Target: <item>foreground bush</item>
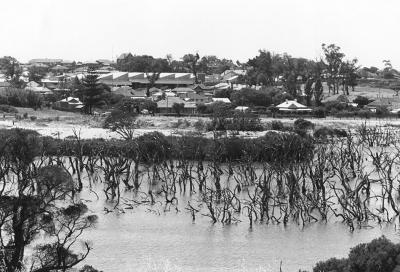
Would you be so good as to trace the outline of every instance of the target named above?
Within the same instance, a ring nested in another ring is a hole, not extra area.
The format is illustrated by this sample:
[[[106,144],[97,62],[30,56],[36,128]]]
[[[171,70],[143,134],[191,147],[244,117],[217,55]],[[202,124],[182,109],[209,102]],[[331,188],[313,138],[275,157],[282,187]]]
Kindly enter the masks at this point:
[[[394,272],[400,271],[400,244],[394,244],[385,237],[383,236],[368,243],[362,243],[351,249],[348,258],[344,259],[340,259],[332,258],[326,261],[317,263],[313,270],[315,272]]]

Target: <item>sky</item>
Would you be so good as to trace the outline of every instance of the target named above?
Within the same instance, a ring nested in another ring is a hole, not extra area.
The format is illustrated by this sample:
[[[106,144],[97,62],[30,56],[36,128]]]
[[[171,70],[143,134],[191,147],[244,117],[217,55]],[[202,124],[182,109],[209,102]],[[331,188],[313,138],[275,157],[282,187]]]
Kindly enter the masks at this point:
[[[360,65],[383,67],[382,60],[389,59],[395,68],[400,68],[400,1],[394,0],[245,0],[105,0],[0,0],[1,13],[0,18],[0,56],[9,55],[23,62],[36,58],[59,58],[67,60],[88,61],[99,59],[114,59],[122,53],[145,54],[161,57],[171,54],[177,60],[185,54],[197,52],[201,55],[214,55],[244,62],[257,55],[259,49],[264,49],[277,53],[287,53],[295,57],[318,59],[322,56],[321,44],[335,43],[340,46],[347,59],[358,58]]]

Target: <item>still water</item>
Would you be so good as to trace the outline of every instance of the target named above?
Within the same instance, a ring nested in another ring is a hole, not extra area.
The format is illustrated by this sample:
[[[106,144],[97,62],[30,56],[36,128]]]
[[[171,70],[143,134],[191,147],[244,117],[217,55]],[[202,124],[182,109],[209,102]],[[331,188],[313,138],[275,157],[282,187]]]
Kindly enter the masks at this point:
[[[230,225],[212,224],[208,218],[198,214],[193,224],[190,214],[182,206],[179,213],[174,210],[166,213],[162,212],[163,208],[159,206],[160,214],[151,212],[145,207],[127,210],[123,213],[111,213],[105,214],[104,209],[107,205],[111,210],[111,205],[102,200],[96,200],[96,196],[86,194],[81,198],[93,200],[87,204],[91,210],[99,216],[99,221],[96,228],[87,232],[83,239],[92,241],[94,249],[85,262],[105,272],[118,271],[261,271],[279,271],[280,263],[284,272],[298,271],[302,269],[310,271],[317,261],[324,260],[331,257],[345,257],[351,247],[363,242],[367,242],[382,235],[386,236],[394,242],[400,242],[400,236],[396,233],[394,225],[360,230],[355,230],[352,234],[342,223],[315,223],[303,228],[294,224],[286,228],[281,225],[260,225],[254,224],[251,230],[245,217],[241,223]],[[181,199],[181,203],[187,203],[187,199]],[[101,189],[97,187],[99,196],[101,196]]]

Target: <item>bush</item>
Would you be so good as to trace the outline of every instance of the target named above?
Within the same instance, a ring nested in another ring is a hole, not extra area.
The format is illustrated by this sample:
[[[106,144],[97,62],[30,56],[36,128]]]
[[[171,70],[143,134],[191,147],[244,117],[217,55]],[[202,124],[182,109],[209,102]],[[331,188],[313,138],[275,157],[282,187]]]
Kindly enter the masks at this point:
[[[201,119],[198,119],[194,124],[195,129],[198,131],[204,131],[206,128],[206,122]]]
[[[25,112],[23,115],[24,120],[25,119],[28,118],[28,113]]]
[[[314,137],[317,138],[321,138],[332,137],[336,136],[337,137],[347,137],[347,135],[348,135],[346,131],[342,129],[335,129],[329,128],[324,126],[319,128],[314,131]]]
[[[30,120],[33,121],[37,120],[37,117],[35,116],[30,116]]]
[[[314,116],[318,118],[325,118],[326,116],[326,111],[323,107],[319,107],[313,110],[313,112]]]
[[[379,271],[384,272],[391,272],[400,269],[400,244],[395,244],[391,242],[383,236],[368,243],[363,243],[358,245],[350,250],[349,257],[346,259],[340,259],[333,258],[323,262],[319,262],[313,269],[314,272],[335,272],[333,271],[342,272],[375,272]]]
[[[15,107],[7,105],[0,105],[0,112],[11,113],[18,113],[18,111]]]
[[[281,121],[277,121],[275,120],[271,122],[271,128],[272,130],[276,130],[280,131],[284,129],[284,126],[282,122]]]
[[[372,115],[371,111],[367,110],[361,110],[357,112],[357,115],[361,118],[369,119],[371,116]]]
[[[296,129],[305,130],[314,128],[316,126],[313,123],[307,120],[301,118],[296,120],[295,120],[294,124],[294,128]]]
[[[376,110],[376,116],[379,117],[385,117],[389,115],[390,114],[389,110],[385,107],[377,107]]]
[[[363,96],[357,96],[353,101],[353,102],[358,104],[358,107],[362,108],[366,105],[370,103],[372,101],[368,98]]]

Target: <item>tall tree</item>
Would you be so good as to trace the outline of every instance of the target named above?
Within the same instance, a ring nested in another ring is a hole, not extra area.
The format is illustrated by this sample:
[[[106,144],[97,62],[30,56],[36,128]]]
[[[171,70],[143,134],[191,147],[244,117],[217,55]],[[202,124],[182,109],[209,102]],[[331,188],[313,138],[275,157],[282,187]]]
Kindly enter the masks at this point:
[[[38,83],[42,82],[41,81],[46,75],[49,71],[48,72],[48,68],[44,67],[36,66],[30,66],[28,69],[29,77],[29,81],[33,81]]]
[[[306,102],[307,106],[311,106],[311,101],[313,94],[313,90],[312,86],[313,84],[313,80],[312,78],[308,78],[305,84],[304,90],[306,97]]]
[[[340,75],[340,70],[343,63],[343,59],[346,55],[344,53],[340,52],[340,47],[334,44],[326,45],[327,44],[322,44],[322,48],[324,55],[326,68],[329,80],[333,89],[333,94],[335,94],[339,92],[339,86],[341,78]]]
[[[80,91],[83,101],[85,105],[85,109],[86,113],[91,114],[92,114],[94,106],[98,106],[104,102],[102,95],[103,95],[103,90],[104,90],[101,84],[99,84],[98,79],[98,75],[95,74],[91,72],[89,72],[83,80],[83,86],[81,90]]]
[[[198,53],[194,54],[188,54],[184,55],[182,59],[184,64],[193,74],[195,78],[195,82],[196,84],[199,83],[197,73],[198,75],[199,67],[199,63],[200,57]]]
[[[93,227],[97,216],[87,214],[87,208],[83,203],[74,201],[75,185],[71,176],[65,169],[59,166],[43,166],[37,169],[35,161],[43,152],[43,140],[39,138],[36,132],[16,129],[7,132],[2,135],[3,142],[0,143],[0,182],[0,186],[8,190],[0,190],[0,247],[2,255],[0,261],[6,268],[6,272],[25,271],[24,262],[27,257],[31,263],[29,271],[35,272],[56,271],[64,271],[75,266],[87,257],[92,248],[86,243],[84,252],[78,254],[73,252],[72,249],[85,229]],[[51,238],[44,244],[40,244],[35,240],[39,235],[46,235]],[[26,249],[30,247],[30,254],[26,255]],[[12,178],[7,174],[12,174]]]
[[[323,98],[323,87],[322,82],[320,78],[317,78],[315,82],[314,89],[314,97],[316,105],[319,106],[321,105],[321,102]]]
[[[24,83],[23,82],[20,78],[21,74],[22,74],[22,70],[18,61],[14,58],[10,56],[5,56],[2,58],[0,58],[0,70],[3,70],[8,82],[10,82],[14,87],[18,88],[22,87]]]

